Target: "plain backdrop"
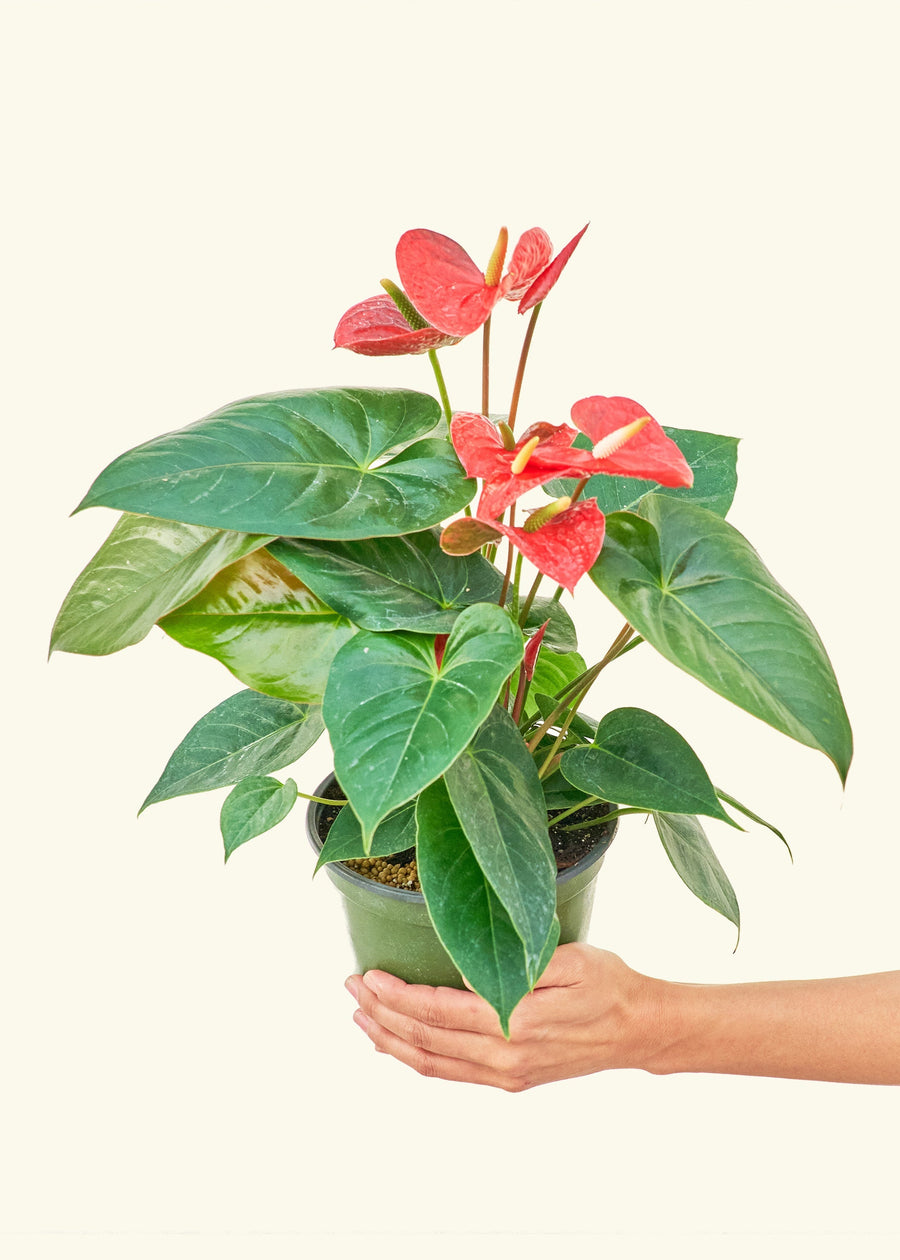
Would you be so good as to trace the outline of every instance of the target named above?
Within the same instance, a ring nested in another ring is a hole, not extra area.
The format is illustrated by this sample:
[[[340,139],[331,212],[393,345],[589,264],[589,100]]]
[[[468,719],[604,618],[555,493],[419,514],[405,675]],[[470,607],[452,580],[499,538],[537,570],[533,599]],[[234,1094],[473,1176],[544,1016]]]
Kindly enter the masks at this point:
[[[740,483],[732,519],[817,624],[841,682],[857,742],[846,793],[829,762],[736,710],[642,648],[608,673],[596,705],[641,704],[678,726],[725,789],[783,827],[795,859],[765,830],[709,829],[742,903],[743,937],[684,890],[647,827],[624,824],[601,875],[591,937],[652,975],[712,982],[854,973],[900,967],[896,738],[897,5],[866,0],[585,3],[345,3],[8,1],[2,5],[4,324],[4,783],[0,942],[0,1225],[10,1257],[433,1255],[779,1257],[895,1256],[899,1092],[886,1088],[627,1072],[562,1083],[517,1096],[424,1080],[371,1050],[341,984],[352,967],[337,896],[324,877],[314,881],[301,810],[222,864],[217,792],[135,811],[188,727],[239,685],[221,666],[154,633],[142,644],[103,660],[45,653],[56,607],[115,519],[103,508],[67,518],[99,469],[124,449],[254,392],[335,384],[432,386],[426,358],[366,360],[331,348],[338,316],[392,274],[395,239],[409,226],[440,229],[485,261],[499,229],[544,225],[558,247],[589,219],[592,226],[541,315],[526,381],[522,417],[564,421],[572,401],[591,393],[634,396],[662,422],[741,436]],[[442,356],[456,406],[478,406],[478,346],[466,343]],[[620,622],[583,583],[579,603],[584,650],[599,656]],[[495,323],[495,380],[507,390],[524,324],[508,305]],[[330,766],[325,741],[295,774],[309,792]]]

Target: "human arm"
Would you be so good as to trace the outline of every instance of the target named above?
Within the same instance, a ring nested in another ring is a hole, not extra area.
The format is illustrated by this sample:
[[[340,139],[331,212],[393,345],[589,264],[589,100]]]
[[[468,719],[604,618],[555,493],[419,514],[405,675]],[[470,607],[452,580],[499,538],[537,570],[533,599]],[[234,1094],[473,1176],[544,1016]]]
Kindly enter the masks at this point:
[[[613,954],[584,945],[566,945],[558,949],[534,991],[513,1012],[510,1041],[504,1040],[494,1011],[472,992],[407,984],[380,971],[349,978],[348,987],[360,1006],[355,1019],[378,1048],[426,1075],[490,1085],[516,1092],[547,1082],[613,1068],[640,1068],[654,1073],[709,1072],[900,1085],[900,972],[835,979],[724,985],[675,984],[639,974]]]

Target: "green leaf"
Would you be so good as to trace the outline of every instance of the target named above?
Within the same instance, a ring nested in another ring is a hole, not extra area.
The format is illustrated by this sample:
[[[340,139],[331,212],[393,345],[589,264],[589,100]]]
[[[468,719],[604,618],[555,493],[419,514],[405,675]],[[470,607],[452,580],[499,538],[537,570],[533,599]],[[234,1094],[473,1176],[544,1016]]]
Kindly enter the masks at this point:
[[[476,484],[465,477],[449,441],[438,439],[415,440],[432,430],[440,414],[438,402],[426,395],[403,390],[327,389],[265,395],[230,404],[201,421],[152,440],[121,455],[100,474],[76,511],[98,504],[208,526],[258,533],[324,538],[358,538],[409,533],[437,523],[462,508],[472,497]]]
[[[523,943],[478,862],[452,806],[445,783],[441,779],[424,790],[417,800],[417,861],[419,877],[429,914],[438,936],[470,986],[496,1009],[504,1036],[509,1036],[509,1019],[517,1003],[529,992],[549,961],[559,937],[559,921],[554,917],[533,979],[529,977]]]
[[[283,784],[273,778],[252,776],[245,779],[232,789],[223,804],[220,815],[220,824],[224,845],[226,862],[237,847],[272,828],[287,816],[297,799],[297,785],[291,778]]]
[[[785,846],[793,862],[793,857],[790,847],[785,837],[778,828],[765,820],[727,793],[716,787],[717,793],[720,799],[742,813],[752,821],[766,828],[779,838]]]
[[[448,556],[440,548],[437,535],[430,530],[399,537],[349,541],[322,541],[299,539],[281,539],[269,548],[272,554],[329,606],[360,627],[373,631],[404,630],[435,633],[449,632],[461,609],[474,603],[496,601],[502,584],[501,574],[479,554],[463,557]]]
[[[141,641],[160,618],[197,594],[218,571],[269,542],[270,536],[250,535],[125,514],[119,520],[104,543],[77,578],[62,605],[52,631],[50,649],[93,655],[108,654]]]
[[[556,909],[556,866],[549,837],[544,796],[536,767],[514,722],[503,709],[496,705],[466,749],[444,773],[444,781],[455,813],[481,869],[525,946],[527,975],[533,983],[537,968]]]
[[[493,604],[476,604],[462,611],[447,641],[441,668],[436,665],[433,638],[397,632],[382,634],[362,630],[339,650],[332,665],[322,709],[335,753],[335,773],[361,823],[366,845],[380,820],[442,774],[468,744],[494,705],[504,681],[523,657],[523,635],[504,610]]]
[[[654,493],[681,500],[686,500],[724,518],[732,505],[737,483],[737,438],[703,432],[663,426],[666,434],[676,442],[695,474],[692,487],[661,487],[653,480],[598,474],[589,480],[583,493],[584,498],[595,497],[604,514],[622,510],[634,511],[646,493]],[[545,485],[545,490],[554,497],[570,493],[576,482],[571,479],[555,479]],[[580,434],[574,445],[588,450],[592,444],[586,436]]]
[[[654,493],[642,501],[642,516],[619,512],[607,517],[605,545],[590,574],[595,583],[647,641],[665,657],[727,699],[801,743],[821,750],[833,761],[844,781],[852,755],[852,735],[832,666],[808,616],[767,571],[756,552],[737,530],[711,513]]]
[[[597,721],[582,713],[578,713],[572,718],[568,728],[568,735],[577,737],[580,742],[592,742],[596,733]],[[537,707],[537,711],[541,718],[546,720],[555,712],[561,702],[553,697],[537,692],[534,696],[534,702]]]
[[[560,769],[569,782],[583,791],[618,804],[677,814],[701,813],[735,825],[722,806],[705,770],[695,753],[681,735],[659,717],[639,708],[620,708],[607,713],[599,723],[593,744],[568,750],[562,757]]]
[[[320,707],[296,704],[248,690],[237,693],[219,704],[194,725],[172,754],[160,778],[143,803],[141,810],[154,803],[180,796],[234,784],[250,776],[259,776],[288,765],[300,758],[315,742],[324,728]]]
[[[577,652],[561,653],[546,653],[541,649],[536,665],[531,687],[532,694],[554,695],[586,670],[586,664],[583,657]]]
[[[162,629],[182,645],[202,652],[222,662],[238,679],[254,689],[276,697],[300,703],[318,704],[322,699],[331,663],[337,650],[356,633],[355,628],[316,598],[306,587],[263,549],[220,572],[199,595],[159,622]]]
[[[545,799],[545,807],[547,811],[567,809],[580,804],[590,795],[571,785],[558,769],[541,782]]]
[[[375,829],[370,849],[366,852],[359,820],[349,806],[342,807],[330,829],[316,865],[316,872],[323,865],[332,862],[363,858],[367,856],[389,856],[414,847],[416,842],[415,800],[406,803],[390,814]]]
[[[536,597],[526,619],[526,630],[537,630],[545,621],[549,621],[542,642],[542,648],[549,648],[553,651],[563,653],[575,652],[578,646],[575,626],[568,612],[559,601],[548,597]]]
[[[688,815],[654,813],[653,817],[663,845],[676,871],[687,886],[699,899],[733,923],[740,933],[740,911],[734,890],[711,846],[698,819]]]

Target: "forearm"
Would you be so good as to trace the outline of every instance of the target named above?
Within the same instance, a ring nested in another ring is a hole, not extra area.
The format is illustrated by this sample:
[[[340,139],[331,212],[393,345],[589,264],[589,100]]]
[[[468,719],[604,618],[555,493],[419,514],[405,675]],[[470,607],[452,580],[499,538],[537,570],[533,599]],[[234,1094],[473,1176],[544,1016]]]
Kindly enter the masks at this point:
[[[900,1084],[900,971],[833,979],[718,985],[677,984],[645,978],[642,1015],[650,1034],[644,1043],[642,1067],[658,1075],[679,1072],[723,1073],[876,1084]]]

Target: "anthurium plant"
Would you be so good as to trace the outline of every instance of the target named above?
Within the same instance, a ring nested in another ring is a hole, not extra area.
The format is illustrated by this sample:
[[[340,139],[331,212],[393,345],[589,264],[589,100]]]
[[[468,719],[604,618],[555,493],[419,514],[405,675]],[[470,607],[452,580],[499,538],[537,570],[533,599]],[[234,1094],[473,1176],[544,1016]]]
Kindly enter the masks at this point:
[[[517,432],[521,385],[539,314],[585,231],[555,254],[545,231],[527,230],[509,254],[505,228],[483,271],[456,242],[432,230],[407,231],[396,248],[398,278],[345,313],[336,327],[335,345],[366,356],[428,354],[441,398],[396,388],[320,388],[250,397],[125,452],[103,470],[78,506],[113,508],[123,513],[66,598],[53,629],[51,648],[100,656],[137,643],[156,625],[179,643],[220,660],[246,687],[202,717],[177,747],[143,806],[190,793],[231,786],[220,813],[225,856],[282,820],[306,792],[272,773],[294,764],[327,729],[344,807],[323,849],[322,861],[390,854],[414,841],[421,888],[437,933],[467,981],[495,1007],[505,1030],[515,1004],[534,986],[559,939],[548,810],[559,824],[597,801],[614,802],[616,813],[650,815],[671,863],[696,895],[739,927],[736,897],[700,821],[763,820],[713,783],[687,740],[658,715],[632,706],[589,717],[591,686],[627,652],[653,649],[706,686],[793,739],[824,752],[845,779],[852,753],[850,728],[831,664],[811,622],[726,517],[736,486],[736,438],[662,426],[633,399],[597,395],[574,400],[567,418],[538,419]],[[490,341],[493,316],[510,302],[528,319],[507,411],[490,412]],[[437,354],[482,329],[481,408],[452,411]],[[584,579],[598,587],[625,620],[614,641],[581,653],[566,602]]]

